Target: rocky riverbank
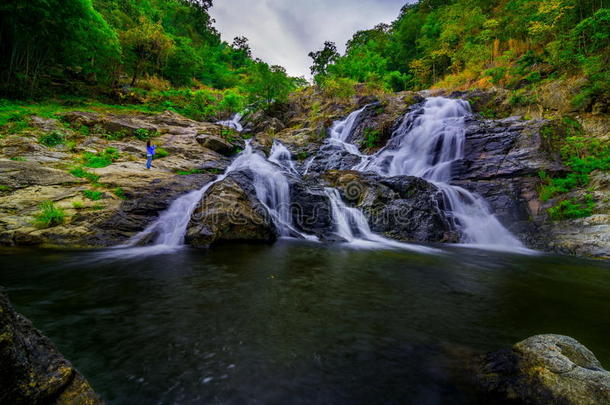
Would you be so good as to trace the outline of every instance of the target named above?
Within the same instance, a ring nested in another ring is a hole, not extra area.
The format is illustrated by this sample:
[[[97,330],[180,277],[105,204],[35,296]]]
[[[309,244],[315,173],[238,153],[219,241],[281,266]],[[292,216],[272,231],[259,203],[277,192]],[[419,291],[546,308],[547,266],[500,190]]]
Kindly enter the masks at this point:
[[[0,142],[0,243],[7,246],[104,247],[123,243],[152,223],[178,196],[209,183],[229,166],[233,158],[244,146],[244,138],[252,138],[252,146],[261,153],[269,153],[274,140],[282,142],[290,151],[301,176],[288,174],[292,201],[299,209],[292,213],[297,230],[330,241],[335,240],[329,202],[323,187],[337,187],[347,203],[366,212],[372,230],[391,238],[409,242],[456,242],[461,238],[444,211],[441,193],[433,184],[417,178],[382,178],[350,171],[360,158],[325,141],[332,122],[364,106],[348,140],[366,154],[374,153],[386,144],[406,113],[415,109],[429,93],[401,93],[390,95],[356,97],[348,101],[323,100],[310,91],[294,97],[287,108],[270,116],[258,113],[247,118],[244,133],[240,134],[217,125],[190,120],[170,112],[157,115],[118,115],[84,112],[70,112],[53,119],[30,118],[32,130],[26,134],[4,136]],[[479,114],[494,105],[504,116],[513,113],[498,94],[471,92],[450,95],[470,100],[476,113],[467,119],[464,158],[453,165],[454,184],[483,196],[501,223],[529,247],[556,252],[610,258],[610,216],[608,212],[608,174],[602,171],[592,172],[588,191],[575,190],[574,195],[588,193],[596,202],[593,215],[582,219],[553,221],[546,210],[558,201],[540,199],[541,171],[550,176],[565,174],[568,170],[549,146],[547,136],[548,119],[517,116],[502,118],[486,118]],[[214,211],[197,210],[186,240],[195,246],[208,246],[213,243],[236,240],[274,240],[277,235],[253,189],[248,186],[248,170],[243,170],[208,190],[205,207],[215,201]],[[50,201],[65,213],[61,222],[45,227],[35,225],[44,201]],[[148,137],[164,150],[151,171],[144,170],[144,141]],[[112,160],[103,165],[90,164],[91,157],[102,156],[112,151]],[[44,144],[45,136],[61,134],[63,141],[56,145]],[[235,222],[235,211],[241,220]]]
[[[61,354],[49,339],[44,336],[33,326],[31,322],[13,310],[4,294],[0,293],[0,366],[0,403],[18,405],[42,404],[57,405],[99,405],[103,404],[102,400],[98,397],[84,377]]]

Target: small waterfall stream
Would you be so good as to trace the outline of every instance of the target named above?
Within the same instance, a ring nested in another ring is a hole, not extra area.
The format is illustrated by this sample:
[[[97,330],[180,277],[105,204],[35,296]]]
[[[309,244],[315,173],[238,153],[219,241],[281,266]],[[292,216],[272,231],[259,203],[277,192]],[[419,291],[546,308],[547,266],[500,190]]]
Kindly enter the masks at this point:
[[[386,146],[375,155],[363,156],[354,145],[347,142],[359,115],[364,109],[356,111],[343,121],[336,123],[329,134],[335,143],[343,143],[347,151],[362,158],[360,163],[352,168],[358,171],[372,171],[384,176],[394,176],[407,175],[421,177],[436,185],[443,193],[445,209],[454,219],[456,225],[463,235],[462,242],[495,248],[523,248],[522,243],[511,234],[494,216],[483,198],[463,188],[451,185],[452,176],[451,169],[453,162],[464,158],[465,130],[465,118],[472,113],[468,101],[439,97],[432,97],[427,99],[422,107],[406,115]]]
[[[241,123],[241,119],[243,118],[242,114],[236,112],[230,120],[228,120],[218,121],[217,124],[223,126],[231,128],[239,132],[243,132],[243,127]]]
[[[291,152],[280,142],[276,140],[273,144],[268,160],[272,162],[285,169],[288,173],[293,175],[297,177],[301,177],[297,170],[293,161]]]
[[[240,153],[224,173],[200,189],[189,193],[177,198],[159,218],[144,230],[132,238],[124,247],[136,247],[144,242],[153,235],[152,245],[137,249],[147,249],[151,251],[166,251],[181,247],[183,243],[191,217],[201,200],[212,186],[226,179],[229,174],[240,171],[249,171],[253,177],[253,184],[258,199],[267,211],[275,225],[280,237],[289,237],[294,236],[309,240],[318,240],[315,236],[302,234],[293,227],[291,212],[290,187],[284,171],[297,173],[294,164],[290,158],[290,153],[279,141],[275,144],[269,160],[253,149],[249,139],[244,150]]]

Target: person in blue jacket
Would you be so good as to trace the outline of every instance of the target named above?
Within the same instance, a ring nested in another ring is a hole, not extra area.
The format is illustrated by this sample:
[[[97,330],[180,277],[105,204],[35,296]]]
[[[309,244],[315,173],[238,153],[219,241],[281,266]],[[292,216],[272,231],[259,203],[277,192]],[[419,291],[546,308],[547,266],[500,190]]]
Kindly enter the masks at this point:
[[[146,168],[149,170],[152,166],[152,161],[155,154],[156,149],[156,145],[152,145],[150,139],[149,141],[148,139],[146,148],[147,156]]]

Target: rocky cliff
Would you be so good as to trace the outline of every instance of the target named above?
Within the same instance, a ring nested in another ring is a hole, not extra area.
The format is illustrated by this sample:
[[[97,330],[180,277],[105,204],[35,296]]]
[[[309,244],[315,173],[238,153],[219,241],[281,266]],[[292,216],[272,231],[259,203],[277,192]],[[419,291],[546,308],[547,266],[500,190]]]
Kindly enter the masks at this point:
[[[398,240],[414,242],[457,242],[460,237],[446,212],[438,188],[424,180],[409,177],[389,179],[349,171],[359,158],[325,141],[332,122],[364,107],[348,140],[366,154],[373,153],[385,145],[405,114],[417,107],[430,93],[402,93],[337,100],[320,98],[312,89],[293,97],[287,109],[270,116],[260,113],[250,115],[245,123],[246,132],[239,134],[218,125],[193,121],[170,112],[158,115],[133,115],[123,116],[86,112],[71,112],[54,119],[31,118],[32,133],[4,136],[0,142],[0,243],[4,245],[23,245],[89,247],[113,246],[124,242],[145,228],[175,199],[189,190],[199,189],[225,170],[244,145],[244,138],[250,138],[258,153],[268,154],[275,139],[288,147],[302,176],[289,175],[291,197],[298,209],[291,212],[296,230],[330,241],[336,240],[325,187],[338,187],[345,202],[364,211],[373,231]],[[505,116],[521,112],[508,109],[500,93],[469,92],[449,95],[469,99],[475,111],[466,121],[465,157],[454,165],[454,184],[483,196],[501,222],[531,248],[598,257],[610,257],[610,217],[608,213],[608,174],[601,171],[593,173],[589,192],[598,203],[591,217],[573,220],[552,221],[546,211],[555,201],[542,201],[539,194],[542,184],[539,174],[561,175],[569,171],[548,145],[548,135],[542,132],[549,122],[547,118],[518,115],[502,118],[487,118],[490,104]],[[196,246],[205,246],[225,240],[274,240],[277,235],[248,182],[248,173],[240,172],[211,188],[190,224],[187,241]],[[44,227],[35,224],[41,204],[50,200],[66,214],[61,222]],[[165,150],[149,172],[144,167],[144,147],[146,136]],[[112,161],[98,167],[87,163],[88,158],[103,155],[107,150],[116,151]],[[61,132],[67,141],[54,146],[44,145],[43,136]],[[239,220],[225,212],[228,206],[238,213]],[[210,222],[213,210],[215,223]]]

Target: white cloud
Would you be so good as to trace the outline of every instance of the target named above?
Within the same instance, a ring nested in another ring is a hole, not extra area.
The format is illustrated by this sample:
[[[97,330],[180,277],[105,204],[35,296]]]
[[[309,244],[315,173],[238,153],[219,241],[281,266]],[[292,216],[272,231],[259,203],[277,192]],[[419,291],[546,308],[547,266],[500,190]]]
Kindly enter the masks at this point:
[[[289,74],[296,76],[309,76],[310,59],[307,55],[310,51],[319,49],[326,40],[334,41],[342,52],[346,43],[356,31],[371,28],[381,22],[389,23],[396,18],[406,0],[216,0],[210,14],[216,21],[215,25],[225,41],[230,42],[237,36],[245,36],[249,38],[253,54],[271,64],[278,64],[287,68]]]

